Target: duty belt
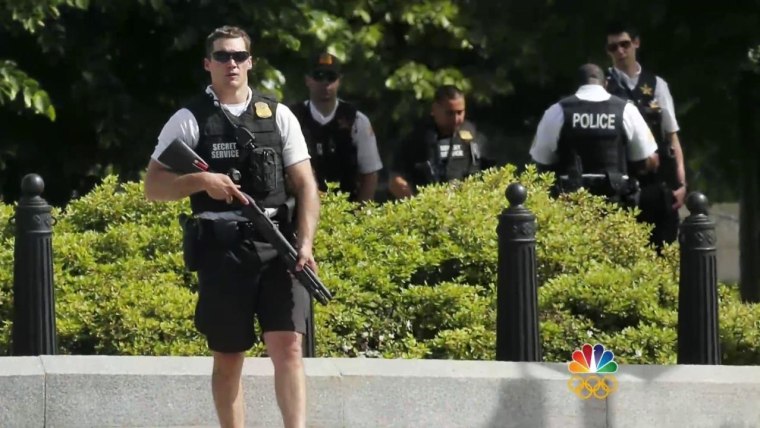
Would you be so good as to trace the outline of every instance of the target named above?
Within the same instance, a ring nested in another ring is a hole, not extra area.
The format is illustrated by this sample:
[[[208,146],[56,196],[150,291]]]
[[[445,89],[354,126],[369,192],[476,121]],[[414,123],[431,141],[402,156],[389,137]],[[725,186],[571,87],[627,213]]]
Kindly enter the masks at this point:
[[[580,187],[586,188],[590,193],[611,197],[631,195],[638,193],[639,189],[638,181],[629,177],[628,175],[606,174],[581,174],[579,183],[574,181],[569,175],[559,175],[559,181],[560,187],[566,191],[573,191]]]
[[[264,236],[254,228],[253,222],[247,221],[242,222],[238,221],[198,219],[200,230],[201,240],[208,242],[216,242],[221,244],[238,242],[244,240],[251,240],[265,242]],[[275,226],[278,226],[278,222],[274,221]]]
[[[220,220],[239,221],[243,222],[248,220],[243,216],[241,211],[225,211],[221,212],[209,211],[204,211],[194,215],[195,218],[207,220]],[[279,208],[265,208],[264,210],[266,214],[270,219],[274,219],[279,212]]]
[[[581,186],[591,188],[598,188],[603,186],[607,186],[610,184],[607,175],[603,174],[581,174]],[[560,175],[559,178],[563,181],[569,181],[570,177],[567,175]],[[622,175],[621,177],[625,182],[629,181],[629,175]]]

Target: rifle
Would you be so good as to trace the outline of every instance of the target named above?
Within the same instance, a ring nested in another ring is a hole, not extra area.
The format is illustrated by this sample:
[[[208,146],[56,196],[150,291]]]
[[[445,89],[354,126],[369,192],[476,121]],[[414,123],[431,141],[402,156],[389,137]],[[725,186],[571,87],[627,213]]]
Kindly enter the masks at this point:
[[[414,163],[414,167],[416,174],[415,181],[417,181],[416,184],[420,185],[437,183],[439,181],[437,173],[435,168],[430,160],[424,162]]]
[[[565,179],[558,171],[557,176],[557,183],[561,193],[571,193],[576,191],[583,187],[583,171],[582,162],[580,156],[573,149],[572,154],[572,164],[564,172],[567,174]]]
[[[660,164],[656,173],[659,180],[663,183],[671,190],[675,190],[681,187],[682,183],[678,179],[677,168],[677,164],[671,140],[667,139],[663,134],[662,127],[662,107],[655,105],[650,105],[646,106],[639,106],[641,112],[654,137],[657,144]]]
[[[302,270],[298,271],[294,268],[298,259],[297,252],[277,227],[250,195],[243,193],[249,203],[241,206],[242,214],[253,223],[254,228],[273,246],[290,271],[316,300],[325,306],[333,296],[309,266],[304,266]],[[176,173],[183,174],[209,171],[209,166],[201,157],[185,144],[179,140],[175,140],[162,152],[158,160]]]
[[[661,142],[662,138],[657,138],[659,159],[660,164],[657,173],[662,181],[672,190],[676,190],[682,186],[682,183],[678,180],[677,169],[677,163],[671,141]]]

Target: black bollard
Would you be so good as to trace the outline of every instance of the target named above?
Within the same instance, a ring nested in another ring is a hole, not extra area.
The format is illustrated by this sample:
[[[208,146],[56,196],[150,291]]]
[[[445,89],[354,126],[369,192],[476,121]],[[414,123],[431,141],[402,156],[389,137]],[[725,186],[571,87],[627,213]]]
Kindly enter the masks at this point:
[[[21,186],[22,194],[17,207],[14,219],[15,224],[14,271],[13,296],[14,302],[11,354],[17,356],[50,355],[55,354],[56,344],[52,250],[52,226],[54,221],[51,213],[52,207],[40,196],[44,188],[44,182],[38,174],[27,174],[22,180]]]
[[[702,194],[695,191],[688,195],[686,204],[690,214],[681,224],[679,236],[680,250],[680,269],[678,319],[678,351],[677,360],[678,364],[720,364],[721,360],[718,324],[716,241],[715,222],[708,217],[708,199]]]
[[[510,206],[501,212],[497,232],[499,241],[497,299],[497,320],[496,359],[500,361],[541,361],[542,357],[539,338],[535,240],[536,223],[534,215],[522,205],[527,197],[527,190],[518,183],[511,183],[505,192]]]

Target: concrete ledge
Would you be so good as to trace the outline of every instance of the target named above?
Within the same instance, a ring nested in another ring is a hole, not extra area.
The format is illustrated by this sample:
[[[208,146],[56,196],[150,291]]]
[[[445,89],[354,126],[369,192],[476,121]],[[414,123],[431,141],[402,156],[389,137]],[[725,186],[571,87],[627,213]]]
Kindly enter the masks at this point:
[[[187,425],[212,425],[216,423],[212,398],[208,392],[210,387],[211,359],[203,357],[174,358],[165,357],[41,356],[47,377],[46,384],[47,392],[45,414],[48,426],[65,427]]]
[[[45,373],[40,359],[36,357],[17,357],[9,358],[1,357],[0,362],[0,427],[39,427],[45,424]]]
[[[535,426],[580,427],[604,427],[606,418],[604,402],[580,400],[568,391],[566,382],[569,377],[564,364],[515,363],[463,361],[346,359],[335,361],[341,370],[345,411],[343,427],[527,427]]]
[[[621,427],[638,426],[751,427],[760,426],[760,367],[736,366],[649,366],[621,365],[617,375],[619,390],[605,399],[580,399],[568,390],[569,375],[565,364],[421,360],[335,359],[306,359],[309,427]],[[42,356],[42,357],[0,357],[0,426],[27,427],[205,427],[218,426],[210,393],[211,357]],[[248,359],[244,368],[245,398],[249,427],[282,427],[273,388],[273,367],[268,359]]]
[[[620,384],[620,393],[611,395],[607,402],[610,426],[621,427],[660,426],[719,427],[760,427],[760,367],[754,366],[623,366],[617,378]]]

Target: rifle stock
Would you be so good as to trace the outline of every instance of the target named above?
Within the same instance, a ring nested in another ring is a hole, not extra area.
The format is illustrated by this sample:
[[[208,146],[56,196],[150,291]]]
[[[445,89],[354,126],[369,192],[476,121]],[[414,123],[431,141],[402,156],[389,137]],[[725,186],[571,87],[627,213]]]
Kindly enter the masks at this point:
[[[659,181],[663,183],[671,190],[675,190],[683,185],[678,179],[677,166],[674,150],[672,146],[672,141],[668,136],[664,134],[662,127],[662,108],[658,106],[651,105],[639,108],[655,139],[657,145],[660,164],[656,173]]]
[[[250,195],[243,193],[248,200],[248,204],[241,206],[242,214],[253,223],[254,227],[275,249],[290,271],[316,300],[325,306],[333,296],[309,266],[305,266],[299,271],[295,269],[298,253],[277,227]],[[183,174],[206,171],[210,170],[208,164],[188,146],[179,140],[174,140],[160,156],[158,160],[175,172]]]
[[[659,171],[661,178],[671,190],[675,190],[681,187],[682,183],[678,180],[677,169],[677,164],[673,148],[671,142],[666,142],[660,146],[658,151],[660,159]]]

